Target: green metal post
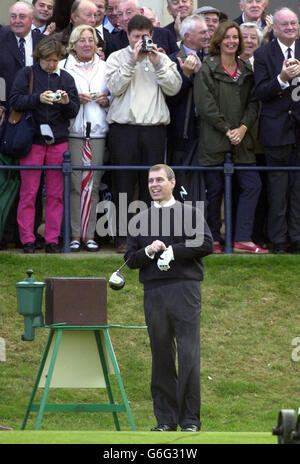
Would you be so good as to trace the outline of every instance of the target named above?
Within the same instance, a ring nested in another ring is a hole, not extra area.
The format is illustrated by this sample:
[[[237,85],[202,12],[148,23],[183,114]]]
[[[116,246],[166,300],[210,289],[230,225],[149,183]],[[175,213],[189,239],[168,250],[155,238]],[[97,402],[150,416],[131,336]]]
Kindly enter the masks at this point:
[[[123,383],[121,377],[118,365],[112,346],[109,334],[107,328],[102,329],[110,357],[114,370],[123,400],[126,411],[133,431],[136,431],[136,428],[128,401]]]
[[[114,404],[114,400],[110,382],[109,378],[107,365],[103,348],[101,338],[101,336],[98,330],[95,330],[94,332],[100,358],[104,377],[106,385],[106,389],[109,397],[110,404]],[[114,421],[116,429],[116,430],[120,431],[120,426],[117,414],[114,410],[113,415]]]
[[[39,430],[43,414],[45,409],[47,396],[50,386],[53,373],[57,355],[62,335],[63,331],[62,329],[58,329],[57,332],[57,336],[55,342],[51,359],[47,376],[46,383],[45,381],[44,391],[40,405],[38,414],[35,427],[35,430]]]
[[[42,358],[41,362],[36,379],[32,392],[26,412],[21,426],[21,430],[24,430],[26,426],[30,411],[31,411],[32,406],[37,390],[40,380],[45,364],[49,350],[50,348],[54,333],[54,330],[51,330],[49,334],[47,342]]]

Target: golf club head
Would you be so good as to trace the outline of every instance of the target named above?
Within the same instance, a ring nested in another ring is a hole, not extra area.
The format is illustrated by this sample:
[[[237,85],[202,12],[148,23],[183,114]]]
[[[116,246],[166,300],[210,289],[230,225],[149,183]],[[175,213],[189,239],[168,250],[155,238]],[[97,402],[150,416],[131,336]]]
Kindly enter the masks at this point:
[[[109,280],[109,287],[115,290],[119,290],[123,288],[125,284],[125,280],[123,276],[120,272],[116,271],[111,276]]]

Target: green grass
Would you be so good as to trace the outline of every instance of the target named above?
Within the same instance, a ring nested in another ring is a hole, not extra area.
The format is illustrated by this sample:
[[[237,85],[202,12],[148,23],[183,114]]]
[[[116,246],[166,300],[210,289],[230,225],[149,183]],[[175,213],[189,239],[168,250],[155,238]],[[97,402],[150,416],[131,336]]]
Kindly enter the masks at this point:
[[[235,440],[233,432],[246,434],[243,439],[251,440],[258,431],[266,434],[266,440],[275,441],[270,432],[276,424],[279,411],[283,408],[297,410],[300,405],[300,362],[292,361],[292,340],[300,335],[300,315],[299,256],[234,256],[211,256],[205,259],[201,329],[202,346],[202,427],[201,440]],[[22,342],[20,337],[23,332],[23,318],[17,312],[15,283],[24,279],[26,269],[34,268],[36,280],[58,276],[103,276],[107,278],[122,262],[121,257],[80,257],[36,255],[32,256],[1,254],[0,271],[0,337],[5,338],[7,347],[7,362],[0,362],[0,423],[19,429],[22,421],[48,334],[48,329],[37,329],[34,342]],[[111,329],[110,333],[124,384],[138,432],[131,435],[131,440],[139,439],[155,424],[149,387],[151,360],[147,330],[117,330]],[[74,431],[74,435],[58,435],[56,440],[77,440],[77,431],[85,431],[84,435],[80,434],[81,440],[94,440],[92,431],[101,431],[104,440],[109,440],[109,432],[115,431],[111,414],[87,413],[44,413],[41,431],[56,430]],[[144,325],[143,304],[143,290],[138,281],[138,272],[127,269],[124,273],[126,277],[126,284],[123,290],[118,292],[108,289],[108,322],[112,324],[133,325]],[[74,403],[83,402],[108,402],[105,390],[73,390],[51,389],[48,402]],[[36,435],[25,432],[1,433],[0,440],[34,440]],[[121,439],[131,429],[126,413],[119,414],[122,433],[112,433]],[[26,429],[34,429],[36,414],[32,412]],[[116,400],[121,400],[113,375],[112,382]],[[265,439],[262,433],[257,440]]]
[[[3,432],[0,436],[0,443],[11,444],[107,444],[128,444],[132,445],[139,444],[180,445],[186,444],[190,445],[207,444],[276,444],[276,438],[269,433],[245,432],[240,433],[224,432],[182,433],[184,432],[170,432],[165,434],[149,432],[102,432],[76,431],[72,432],[52,431],[16,431],[7,433]]]

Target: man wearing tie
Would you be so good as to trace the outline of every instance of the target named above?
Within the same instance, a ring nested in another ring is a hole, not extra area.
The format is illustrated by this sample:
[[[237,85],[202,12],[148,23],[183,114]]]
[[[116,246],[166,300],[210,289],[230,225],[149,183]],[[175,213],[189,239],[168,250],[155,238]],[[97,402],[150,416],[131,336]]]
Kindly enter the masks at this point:
[[[32,32],[31,29],[33,18],[33,9],[31,5],[25,2],[20,1],[13,4],[9,11],[9,15],[10,25],[2,28],[0,38],[1,36],[1,43],[6,44],[2,49],[0,60],[0,76],[4,78],[6,85],[6,102],[3,102],[4,106],[8,107],[8,99],[14,78],[19,70],[25,66],[31,66],[33,63],[32,55],[34,48],[41,39],[44,36],[38,32]]]
[[[254,69],[256,88],[256,96],[262,103],[259,128],[259,142],[263,145],[267,166],[300,166],[300,106],[297,97],[296,89],[300,81],[300,43],[298,37],[298,19],[296,14],[288,8],[282,8],[274,14],[274,33],[276,38],[267,44],[257,49],[254,54]],[[275,253],[285,253],[289,242],[291,252],[300,253],[300,171],[268,171],[268,200],[269,204],[268,225],[268,235]]]

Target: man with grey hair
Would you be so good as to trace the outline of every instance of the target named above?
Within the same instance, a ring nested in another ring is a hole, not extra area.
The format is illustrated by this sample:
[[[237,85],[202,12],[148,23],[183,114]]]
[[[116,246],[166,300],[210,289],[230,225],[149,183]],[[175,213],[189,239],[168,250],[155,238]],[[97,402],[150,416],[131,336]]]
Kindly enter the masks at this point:
[[[274,32],[276,39],[258,48],[254,54],[254,72],[257,98],[262,101],[262,107],[259,124],[259,141],[263,147],[267,166],[300,166],[300,109],[298,92],[300,73],[300,49],[298,17],[295,12],[288,8],[282,8],[274,14]],[[294,171],[290,173],[286,171],[269,171],[268,176],[268,201],[269,205],[268,218],[268,235],[275,253],[286,253],[288,241],[291,251],[300,254],[300,171]]]
[[[239,25],[245,22],[256,22],[260,27],[264,27],[266,24],[263,15],[265,11],[269,1],[263,0],[239,0],[239,6],[242,12],[240,16],[233,20]]]
[[[179,52],[170,55],[170,59],[177,63],[177,67],[182,79],[182,83],[180,91],[175,97],[168,97],[167,102],[170,110],[171,120],[168,130],[168,150],[172,165],[177,166],[184,165],[196,142],[198,135],[193,93],[194,77],[199,70],[206,51],[209,44],[209,34],[207,25],[203,16],[199,15],[193,15],[185,18],[182,22],[180,28],[180,35],[182,40]],[[186,177],[186,171],[179,171],[177,175],[177,187],[174,194],[179,198],[181,186],[187,190]],[[192,200],[192,198],[183,198],[186,199]]]
[[[105,41],[100,34],[100,33],[96,28],[97,22],[98,10],[96,4],[91,0],[75,0],[72,5],[70,15],[70,22],[67,27],[60,32],[55,34],[56,38],[61,41],[64,46],[68,46],[69,39],[73,29],[78,26],[84,24],[88,25],[94,28],[97,36],[98,55],[104,59],[104,52],[106,45]]]
[[[269,41],[274,38],[272,30],[273,28],[273,16],[270,14],[266,14],[268,6],[269,0],[239,0],[239,5],[242,13],[239,17],[233,20],[239,25],[245,22],[255,22],[260,27],[263,32],[263,37],[265,41]]]
[[[174,21],[167,25],[165,29],[169,30],[177,41],[180,41],[180,27],[181,21],[192,14],[194,6],[193,0],[167,0],[167,9],[169,13],[174,19]]]

